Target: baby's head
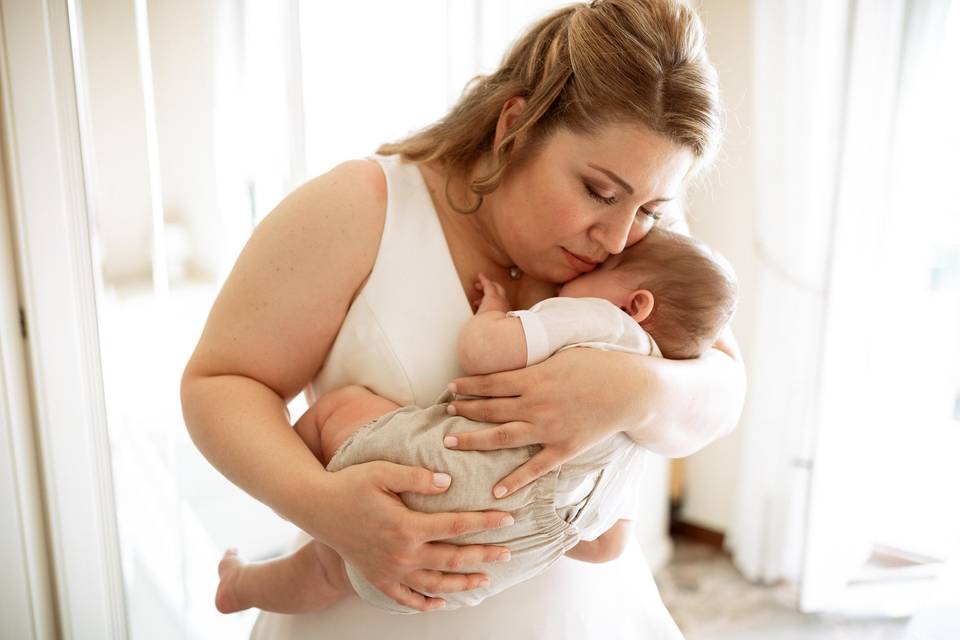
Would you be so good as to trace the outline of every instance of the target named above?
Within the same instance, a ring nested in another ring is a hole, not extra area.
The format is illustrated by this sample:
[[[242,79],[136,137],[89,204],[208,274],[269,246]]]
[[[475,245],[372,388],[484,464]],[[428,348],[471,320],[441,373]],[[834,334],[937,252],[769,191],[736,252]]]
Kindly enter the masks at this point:
[[[597,297],[607,299],[633,317],[654,339],[665,357],[674,359],[696,358],[713,344],[733,314],[737,295],[737,284],[733,270],[725,260],[702,243],[680,234],[654,228],[640,242],[609,258],[595,270],[568,282],[560,288],[559,295],[569,297]]]

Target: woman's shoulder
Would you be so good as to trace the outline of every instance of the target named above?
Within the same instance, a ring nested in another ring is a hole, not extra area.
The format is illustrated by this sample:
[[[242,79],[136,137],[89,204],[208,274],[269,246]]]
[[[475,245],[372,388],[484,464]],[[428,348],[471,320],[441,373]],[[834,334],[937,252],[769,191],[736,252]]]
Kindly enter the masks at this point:
[[[337,245],[354,247],[353,259],[359,258],[359,254],[369,254],[371,263],[384,227],[387,204],[386,178],[377,162],[367,159],[353,159],[341,163],[324,173],[307,180],[292,192],[266,217],[261,226],[273,228],[273,235],[280,238],[295,235],[310,239],[310,245],[322,238],[335,241]]]
[[[327,176],[331,183],[344,187],[351,191],[356,190],[358,196],[364,196],[371,202],[381,204],[385,207],[387,199],[387,186],[385,174],[380,164],[371,157],[348,160],[337,165],[321,178]]]
[[[373,219],[382,222],[385,215],[387,200],[387,185],[384,173],[378,162],[370,158],[348,160],[337,165],[327,172],[316,177],[304,184],[300,189],[306,189],[319,200],[317,204],[330,211],[333,203],[339,206],[341,211],[350,211],[352,217],[360,216],[364,220]]]
[[[192,371],[246,375],[265,383],[283,397],[291,397],[301,390],[322,364],[352,302],[375,263],[385,218],[385,186],[379,169],[373,162],[357,160],[345,162],[301,185],[288,195],[257,225],[237,259],[212,308],[202,339],[191,361]]]

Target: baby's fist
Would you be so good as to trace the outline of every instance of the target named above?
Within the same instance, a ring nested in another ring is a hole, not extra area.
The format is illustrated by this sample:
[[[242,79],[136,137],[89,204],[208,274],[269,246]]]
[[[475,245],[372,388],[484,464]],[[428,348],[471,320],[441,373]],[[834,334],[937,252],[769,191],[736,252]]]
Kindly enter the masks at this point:
[[[476,284],[477,288],[482,290],[483,295],[477,313],[493,310],[504,312],[510,311],[510,307],[504,287],[498,283],[487,278],[484,274],[479,273],[479,282]]]

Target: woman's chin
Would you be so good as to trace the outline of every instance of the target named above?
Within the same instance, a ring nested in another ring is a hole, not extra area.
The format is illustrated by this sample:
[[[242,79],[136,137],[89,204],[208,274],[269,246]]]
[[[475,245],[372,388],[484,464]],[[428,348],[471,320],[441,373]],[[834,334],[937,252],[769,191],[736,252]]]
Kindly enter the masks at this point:
[[[548,280],[551,282],[555,283],[558,288],[562,288],[568,283],[583,274],[566,265],[553,269]]]

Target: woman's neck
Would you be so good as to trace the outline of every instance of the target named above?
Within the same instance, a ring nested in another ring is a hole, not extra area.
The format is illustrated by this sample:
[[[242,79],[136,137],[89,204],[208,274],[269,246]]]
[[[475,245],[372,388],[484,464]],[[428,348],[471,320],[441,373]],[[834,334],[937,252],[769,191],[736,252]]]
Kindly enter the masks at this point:
[[[471,213],[465,214],[455,210],[447,200],[447,187],[449,186],[450,199],[463,209],[475,203],[477,196],[466,188],[467,181],[462,178],[453,177],[447,184],[447,175],[442,169],[425,164],[421,164],[439,217],[458,242],[468,247],[475,258],[507,274],[514,264],[504,249],[497,232],[493,212],[495,201],[493,194],[486,196],[478,209]]]
[[[478,211],[468,214],[459,213],[448,204],[444,190],[446,175],[436,167],[419,164],[432,199],[452,257],[466,295],[471,300],[479,298],[480,294],[474,287],[478,274],[482,273],[503,285],[512,309],[525,309],[545,298],[556,295],[556,285],[539,281],[517,270],[513,279],[510,274],[513,262],[503,249],[497,234],[493,216],[495,197],[487,196]],[[476,201],[463,195],[467,190],[462,186],[456,191],[454,183],[466,184],[465,180],[453,178],[451,182],[451,197],[459,206],[466,207]]]

